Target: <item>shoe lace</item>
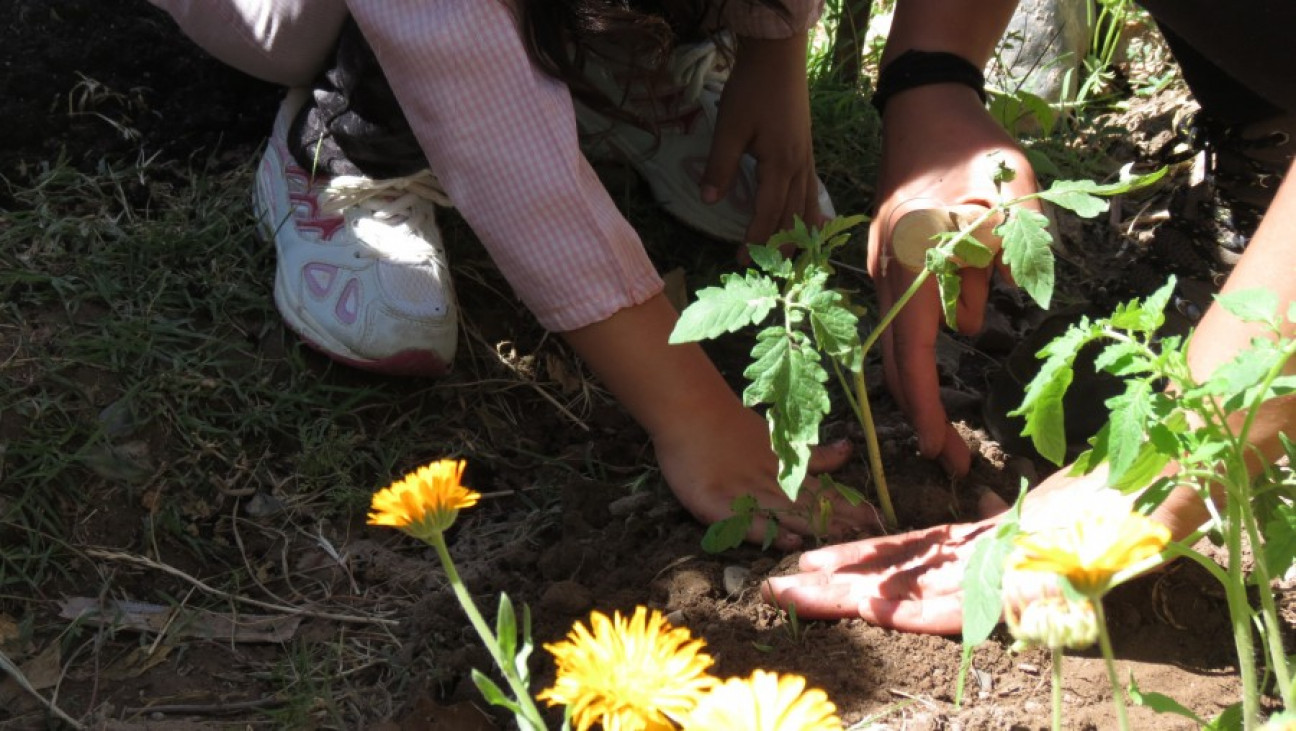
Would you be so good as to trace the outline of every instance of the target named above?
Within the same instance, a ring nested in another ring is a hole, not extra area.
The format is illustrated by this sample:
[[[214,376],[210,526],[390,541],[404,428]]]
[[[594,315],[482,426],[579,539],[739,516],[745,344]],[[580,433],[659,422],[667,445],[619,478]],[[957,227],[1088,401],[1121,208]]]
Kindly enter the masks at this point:
[[[385,179],[374,179],[361,176],[334,176],[322,192],[321,207],[324,213],[340,214],[349,209],[360,209],[370,214],[374,219],[393,226],[406,225],[414,230],[428,230],[435,225],[433,208],[422,204],[428,202],[447,207],[454,206],[436,177],[429,169],[408,176]],[[366,249],[363,253],[370,256],[407,258],[411,252],[379,250],[372,241],[362,241]],[[390,249],[391,243],[384,241]]]
[[[731,41],[727,35],[721,35],[718,39],[706,41],[678,49],[672,57],[669,70],[672,78],[681,86],[684,103],[691,104],[699,99],[704,88],[719,93],[730,74],[729,53]]]

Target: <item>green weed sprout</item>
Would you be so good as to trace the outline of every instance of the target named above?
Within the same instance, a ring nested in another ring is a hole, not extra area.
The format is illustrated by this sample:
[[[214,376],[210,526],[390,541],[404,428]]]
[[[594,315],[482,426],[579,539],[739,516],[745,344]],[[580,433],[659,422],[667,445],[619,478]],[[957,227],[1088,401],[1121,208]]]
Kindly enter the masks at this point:
[[[754,269],[722,275],[720,285],[699,290],[696,301],[685,309],[670,338],[672,344],[710,339],[750,326],[761,325],[744,376],[750,380],[742,395],[746,407],[765,405],[773,449],[779,460],[778,482],[783,491],[795,501],[807,474],[811,447],[818,443],[820,426],[830,407],[826,358],[865,434],[871,473],[884,521],[890,526],[898,525],[885,476],[868,398],[863,366],[870,350],[895,317],[932,275],[936,277],[946,321],[953,327],[963,267],[987,267],[997,254],[975,238],[974,232],[994,220],[1000,220],[993,230],[1002,240],[1003,255],[1019,285],[1042,307],[1048,307],[1054,289],[1054,264],[1047,216],[1018,204],[1039,198],[1088,218],[1106,211],[1108,203],[1100,197],[1120,194],[1157,181],[1165,170],[1135,177],[1124,171],[1119,182],[1057,181],[1045,190],[999,202],[954,231],[937,232],[924,252],[908,253],[908,258],[925,262],[913,282],[866,337],[861,338],[859,320],[864,311],[846,293],[830,286],[832,254],[849,241],[849,230],[866,221],[864,216],[837,217],[816,230],[797,220],[793,228],[775,235],[766,244],[749,246]],[[735,516],[712,525],[703,546],[716,551],[738,545],[759,508],[749,496],[735,500]],[[837,490],[853,502],[859,495],[833,481],[823,487]],[[1010,181],[1015,172],[1001,163],[996,183]],[[785,258],[779,249],[791,246],[797,250],[793,259]]]
[[[1168,696],[1141,691],[1131,682],[1127,693],[1137,703],[1158,711],[1178,714],[1216,729],[1236,718],[1248,729],[1260,724],[1260,689],[1269,679],[1286,709],[1296,701],[1292,661],[1284,652],[1279,617],[1270,582],[1296,563],[1296,480],[1289,468],[1269,467],[1255,479],[1246,468],[1257,411],[1269,400],[1296,393],[1296,377],[1283,372],[1296,350],[1296,341],[1281,336],[1287,324],[1296,322],[1296,304],[1281,313],[1276,295],[1266,290],[1241,291],[1218,296],[1215,303],[1243,322],[1260,324],[1271,337],[1253,339],[1250,348],[1214,371],[1207,382],[1198,382],[1189,370],[1186,339],[1156,336],[1174,287],[1174,279],[1149,297],[1121,305],[1109,318],[1083,319],[1040,351],[1045,361],[1016,413],[1026,417],[1025,430],[1041,454],[1061,465],[1065,452],[1062,399],[1071,381],[1074,362],[1081,349],[1092,343],[1106,343],[1094,366],[1124,379],[1125,391],[1106,402],[1112,416],[1074,465],[1077,474],[1107,465],[1109,487],[1124,494],[1139,492],[1133,503],[1138,511],[1148,515],[1176,488],[1196,490],[1212,515],[1203,529],[1114,575],[1113,585],[1177,556],[1197,562],[1223,585],[1230,614],[1243,689],[1241,702],[1207,723]],[[987,618],[999,608],[999,583],[986,586],[965,578],[964,641],[976,644],[985,639]],[[968,569],[968,577],[1001,574],[1011,535],[995,535],[979,543]],[[1228,565],[1224,568],[1190,547],[1208,533],[1228,548]],[[1249,573],[1242,566],[1243,540],[1253,547],[1254,561]],[[1263,675],[1257,667],[1253,642],[1256,631],[1262,640]],[[1256,588],[1258,606],[1251,605],[1247,588]],[[1289,456],[1296,455],[1296,445],[1282,440]]]

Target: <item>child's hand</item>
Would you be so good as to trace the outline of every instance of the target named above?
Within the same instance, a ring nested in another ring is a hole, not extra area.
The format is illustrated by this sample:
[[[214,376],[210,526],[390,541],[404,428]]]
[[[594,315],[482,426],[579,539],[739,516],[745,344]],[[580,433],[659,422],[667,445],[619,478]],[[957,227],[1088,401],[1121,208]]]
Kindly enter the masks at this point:
[[[654,439],[659,466],[677,498],[700,521],[710,524],[733,515],[731,505],[736,497],[753,495],[762,507],[779,510],[779,529],[774,545],[784,550],[794,550],[802,544],[802,536],[815,533],[808,517],[814,515],[818,480],[812,476],[841,468],[851,456],[850,444],[844,441],[816,447],[812,453],[808,477],[795,506],[777,484],[777,460],[771,449],[766,421],[750,408],[720,408],[694,411],[681,417],[677,425]],[[834,492],[827,497],[833,502],[827,537],[840,538],[854,530],[880,528],[878,513],[870,504],[851,505]],[[763,541],[766,529],[764,517],[756,517],[746,539],[756,544]]]
[[[701,183],[702,199],[709,204],[719,201],[730,187],[744,152],[756,159],[757,190],[753,218],[746,232],[747,242],[764,243],[774,232],[791,227],[795,215],[814,226],[823,222],[818,202],[819,192],[812,147],[808,89],[805,66],[807,36],[804,32],[786,39],[774,40],[740,38],[733,70],[722,93],[710,157]]]
[[[998,200],[1015,198],[1037,190],[1032,168],[1007,133],[986,113],[977,95],[969,88],[954,84],[938,84],[911,89],[893,98],[885,109],[882,166],[877,198],[879,206],[869,237],[869,270],[876,284],[880,310],[885,312],[909,287],[915,275],[890,259],[890,226],[919,200],[931,201],[920,206],[973,204],[990,207]],[[920,452],[927,458],[938,459],[951,474],[965,474],[970,466],[970,451],[949,422],[940,399],[935,347],[943,318],[935,280],[928,283],[909,301],[882,337],[885,372],[888,388],[906,412],[917,433]],[[991,273],[990,269],[964,268],[956,321],[961,332],[971,334],[981,329]],[[1011,167],[1016,176],[996,191],[994,175],[1001,163]]]

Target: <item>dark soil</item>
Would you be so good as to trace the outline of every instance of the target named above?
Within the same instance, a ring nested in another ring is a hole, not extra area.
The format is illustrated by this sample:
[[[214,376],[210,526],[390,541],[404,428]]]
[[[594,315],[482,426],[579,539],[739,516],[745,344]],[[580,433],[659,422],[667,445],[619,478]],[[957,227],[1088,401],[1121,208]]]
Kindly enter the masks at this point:
[[[251,521],[219,519],[241,504],[204,486],[176,486],[128,501],[120,491],[86,495],[98,509],[64,526],[78,557],[37,596],[0,595],[0,620],[27,627],[33,641],[17,659],[32,676],[43,648],[56,647],[68,624],[57,616],[61,599],[87,595],[163,604],[212,601],[180,576],[122,558],[142,555],[220,588],[232,568],[247,565],[263,572],[245,595],[279,606],[322,596],[374,621],[352,624],[316,614],[301,617],[289,641],[235,642],[169,638],[158,653],[155,633],[105,632],[93,652],[55,656],[58,683],[42,686],[63,710],[93,726],[118,729],[333,727],[388,729],[506,728],[507,721],[472,709],[485,706],[467,676],[490,665],[446,587],[434,555],[398,535],[364,527],[362,512]],[[587,389],[594,404],[586,418],[574,421],[526,386],[511,394],[516,419],[480,423],[481,455],[514,455],[516,462],[469,457],[468,485],[497,496],[461,516],[450,546],[472,591],[490,608],[501,590],[532,607],[537,641],[555,641],[591,609],[658,608],[705,639],[722,675],[747,674],[756,667],[800,673],[828,692],[849,724],[876,716],[882,728],[1046,728],[1049,716],[1049,658],[1036,650],[1012,655],[1003,631],[975,654],[967,701],[960,710],[952,702],[960,651],[958,639],[897,633],[855,621],[803,623],[799,630],[758,597],[760,577],[789,569],[795,558],[747,546],[715,557],[699,547],[704,529],[679,508],[651,468],[651,449],[643,432],[577,373],[569,373],[572,389]],[[6,121],[0,175],[20,186],[42,165],[61,157],[88,171],[104,159],[154,158],[156,170],[242,171],[246,184],[281,91],[208,59],[177,33],[166,16],[140,0],[10,0],[0,40],[0,118]],[[886,464],[905,525],[916,527],[972,516],[976,496],[988,489],[1012,498],[1019,478],[1048,474],[1023,446],[994,441],[985,413],[1002,413],[993,375],[1025,332],[1042,318],[1004,293],[987,335],[941,344],[951,411],[980,454],[972,477],[957,486],[916,455],[912,433],[884,392],[874,394]],[[1225,603],[1198,567],[1185,565],[1130,583],[1108,599],[1121,674],[1135,673],[1141,688],[1169,693],[1207,718],[1239,697]],[[474,277],[459,279],[466,310],[477,308],[474,364],[498,353],[516,369],[559,368],[545,357],[563,352],[528,319],[480,252],[467,249],[455,262],[471,262]],[[1114,221],[1064,222],[1066,294],[1077,307],[1104,306],[1140,288],[1113,261],[1157,262],[1115,231]],[[1069,728],[1114,727],[1107,678],[1094,652],[1068,655],[1064,703]],[[148,546],[136,528],[154,500],[172,501],[194,519],[202,538],[227,549],[203,554],[177,542]],[[1125,120],[1133,148],[1108,150],[1115,159],[1149,149],[1182,95],[1147,104]],[[10,684],[0,687],[0,727],[31,728],[51,724],[30,696]],[[471,412],[478,405],[456,395],[477,371],[475,364],[438,384],[409,387],[438,408]],[[737,338],[715,346],[715,356],[737,384],[747,342]],[[705,256],[649,242],[665,269]],[[1133,716],[1137,728],[1190,727],[1137,708]],[[552,678],[550,660],[541,649],[533,658],[538,688]],[[429,443],[464,444],[448,432],[464,420],[447,413],[447,434],[429,434]],[[853,485],[868,481],[862,460],[839,476]],[[86,371],[95,388],[115,389],[98,369]],[[310,689],[319,673],[331,681],[317,698]],[[216,610],[259,611],[216,601]],[[356,420],[359,441],[367,434],[363,415]],[[27,487],[3,483],[10,498]],[[13,204],[0,187],[0,210]],[[351,379],[333,368],[323,378]],[[276,447],[247,445],[250,454]]]

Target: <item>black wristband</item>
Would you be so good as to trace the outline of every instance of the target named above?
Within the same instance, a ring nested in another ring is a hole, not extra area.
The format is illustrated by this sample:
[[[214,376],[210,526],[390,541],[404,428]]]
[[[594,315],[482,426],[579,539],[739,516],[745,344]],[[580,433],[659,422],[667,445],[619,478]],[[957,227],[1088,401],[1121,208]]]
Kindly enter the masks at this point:
[[[889,99],[896,93],[924,85],[942,83],[957,83],[973,88],[984,104],[986,100],[985,83],[983,72],[967,60],[953,53],[907,50],[886,66],[879,75],[871,102],[881,115]]]

